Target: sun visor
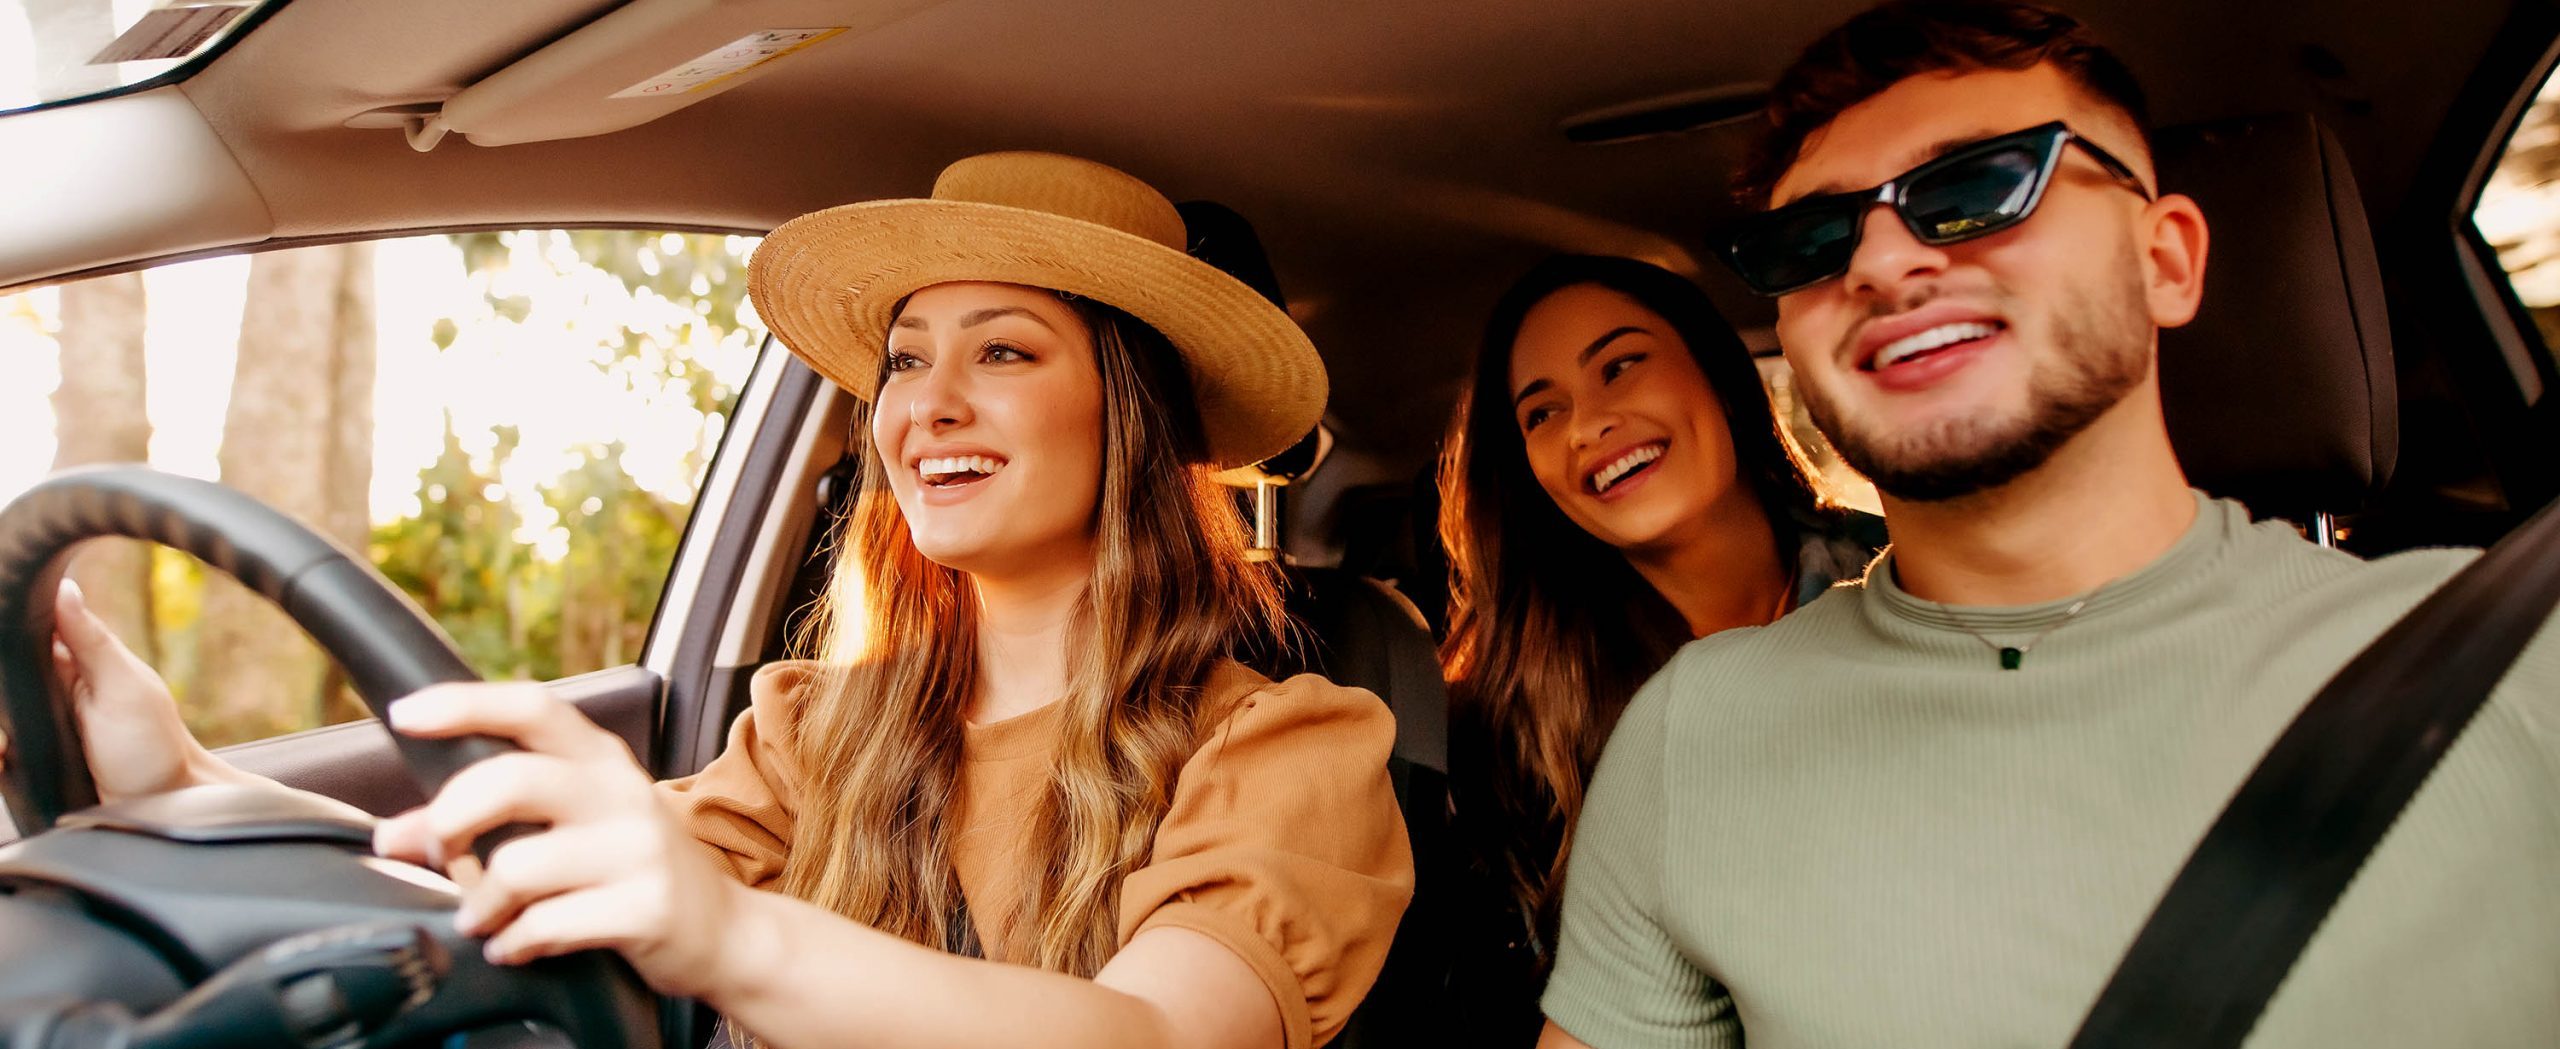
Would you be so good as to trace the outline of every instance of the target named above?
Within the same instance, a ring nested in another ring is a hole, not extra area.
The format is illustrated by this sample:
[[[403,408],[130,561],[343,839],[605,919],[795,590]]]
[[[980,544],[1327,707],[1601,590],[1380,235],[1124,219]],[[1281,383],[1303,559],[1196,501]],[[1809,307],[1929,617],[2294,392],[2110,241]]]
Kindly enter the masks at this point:
[[[406,123],[412,146],[424,152],[448,133],[460,134],[477,146],[496,146],[594,136],[637,126],[732,89],[820,50],[904,18],[940,0],[873,0],[850,4],[833,0],[634,0],[455,94],[434,114],[422,114]]]

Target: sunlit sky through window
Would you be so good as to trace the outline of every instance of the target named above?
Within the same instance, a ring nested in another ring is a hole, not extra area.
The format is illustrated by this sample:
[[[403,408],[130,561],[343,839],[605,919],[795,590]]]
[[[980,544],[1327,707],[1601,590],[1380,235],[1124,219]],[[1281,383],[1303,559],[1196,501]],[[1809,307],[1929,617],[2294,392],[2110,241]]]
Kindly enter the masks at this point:
[[[2520,301],[2531,308],[2560,306],[2560,183],[2539,181],[2515,164],[2503,162],[2488,179],[2473,217],[2482,236],[2500,248],[2499,255]],[[2560,124],[2553,121],[2555,107],[2560,107],[2560,76],[2546,82],[2537,94],[2535,106],[2508,145],[2508,157],[2549,145],[2560,136]]]
[[[645,292],[633,296],[617,278],[567,259],[527,259],[534,249],[519,243],[515,263],[493,273],[469,274],[451,240],[435,236],[381,242],[376,253],[377,324],[374,468],[368,501],[377,524],[415,513],[420,471],[442,451],[447,410],[464,448],[485,467],[501,424],[518,427],[521,442],[498,475],[504,496],[527,522],[517,537],[556,559],[569,538],[536,489],[580,464],[583,450],[620,440],[623,467],[643,486],[680,504],[690,504],[700,462],[716,443],[722,419],[703,417],[681,387],[611,366],[625,323],[641,331],[671,331],[692,317],[689,308]],[[250,263],[244,256],[163,266],[146,274],[148,383],[152,465],[189,476],[219,480],[218,456]],[[0,299],[0,360],[11,379],[0,383],[0,501],[13,496],[49,472],[56,445],[50,396],[60,381],[53,329],[59,292],[44,289]],[[709,368],[733,390],[744,383],[761,331],[716,340],[706,333],[684,347],[685,366]],[[520,323],[490,315],[483,289],[495,295],[525,295],[534,305]],[[441,352],[431,336],[442,317],[456,320],[456,338]],[[753,241],[732,237],[732,249],[742,253]]]
[[[0,110],[126,86],[166,72],[180,65],[185,58],[90,65],[88,60],[157,7],[181,5],[159,3],[155,0],[0,0]],[[33,10],[46,10],[57,17],[54,39],[38,40],[31,15]],[[102,20],[61,16],[67,11],[105,12]]]

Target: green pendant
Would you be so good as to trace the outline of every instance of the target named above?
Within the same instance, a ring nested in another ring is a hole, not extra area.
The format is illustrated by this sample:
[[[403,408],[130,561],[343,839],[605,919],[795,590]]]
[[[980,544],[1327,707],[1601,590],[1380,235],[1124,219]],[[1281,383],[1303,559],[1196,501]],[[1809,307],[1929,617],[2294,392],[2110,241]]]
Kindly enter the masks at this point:
[[[2025,651],[2015,647],[2002,647],[1999,652],[2001,665],[2004,670],[2015,670],[2020,668]]]

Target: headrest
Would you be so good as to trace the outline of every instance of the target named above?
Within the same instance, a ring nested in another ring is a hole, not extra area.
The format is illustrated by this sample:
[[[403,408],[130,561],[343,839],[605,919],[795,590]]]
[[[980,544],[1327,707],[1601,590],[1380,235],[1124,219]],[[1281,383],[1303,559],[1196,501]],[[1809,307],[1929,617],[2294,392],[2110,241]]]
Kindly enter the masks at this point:
[[[1195,200],[1175,205],[1187,228],[1189,254],[1244,282],[1285,311],[1288,304],[1274,270],[1252,224],[1239,213],[1215,201]],[[1334,440],[1322,422],[1293,446],[1261,461],[1218,472],[1212,479],[1231,487],[1252,489],[1265,480],[1287,485],[1312,473],[1329,454]]]
[[[2200,204],[2210,230],[2206,283],[2201,309],[2191,325],[2161,332],[2161,380],[2168,430],[2190,480],[2208,492],[2241,500],[2259,515],[2302,520],[2317,512],[2346,513],[2359,509],[2392,474],[2398,443],[2396,383],[2380,274],[2369,229],[2346,157],[2333,135],[2304,113],[2177,127],[2154,136],[2162,190],[2189,195]]]
[[[1218,202],[1206,200],[1185,201],[1174,205],[1186,228],[1188,253],[1238,279],[1286,311],[1288,303],[1256,230],[1242,214]]]

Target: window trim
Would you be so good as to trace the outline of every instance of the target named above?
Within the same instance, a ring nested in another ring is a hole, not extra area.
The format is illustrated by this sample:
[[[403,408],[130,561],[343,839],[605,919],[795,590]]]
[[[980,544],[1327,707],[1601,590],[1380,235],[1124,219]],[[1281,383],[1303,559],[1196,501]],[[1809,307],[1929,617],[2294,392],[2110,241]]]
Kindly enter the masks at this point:
[[[639,661],[664,679],[656,753],[647,756],[652,769],[690,771],[719,749],[725,732],[725,705],[715,701],[711,688],[723,629],[749,571],[750,547],[762,535],[762,523],[775,502],[820,387],[826,382],[769,334],[764,352],[741,393],[678,547]]]
[[[2548,345],[2512,286],[2512,279],[2475,220],[2488,181],[2505,159],[2508,147],[2548,81],[2560,72],[2560,23],[2537,21],[2529,38],[2544,41],[2522,81],[2511,89],[2458,183],[2450,224],[2459,279],[2471,297],[2525,407],[2539,406],[2547,390],[2560,381],[2560,346]],[[2481,76],[2490,75],[2500,64],[2493,58],[2482,63]]]

